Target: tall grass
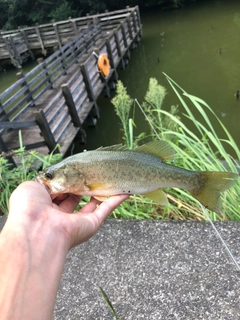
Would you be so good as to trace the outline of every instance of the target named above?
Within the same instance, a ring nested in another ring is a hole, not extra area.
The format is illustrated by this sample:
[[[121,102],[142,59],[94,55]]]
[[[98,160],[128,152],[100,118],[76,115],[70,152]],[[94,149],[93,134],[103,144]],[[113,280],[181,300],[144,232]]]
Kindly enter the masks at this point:
[[[207,103],[197,97],[190,95],[169,77],[165,74],[170,85],[180,102],[186,113],[180,116],[184,118],[181,120],[177,112],[177,108],[173,107],[168,111],[163,109],[164,98],[166,94],[166,90],[159,85],[155,79],[150,79],[149,83],[149,87],[142,106],[144,113],[147,117],[150,124],[161,136],[161,138],[167,139],[176,152],[176,156],[172,163],[174,165],[195,171],[227,171],[238,172],[239,168],[240,152],[239,148],[229,132]],[[166,189],[167,195],[169,199],[169,205],[166,207],[162,207],[141,196],[132,196],[130,200],[122,204],[113,214],[114,217],[119,217],[141,219],[147,218],[168,219],[184,219],[205,220],[206,218],[198,202],[191,194],[184,190],[178,189]],[[212,220],[240,220],[240,182],[238,178],[236,185],[222,194],[223,209],[220,215],[213,212],[209,212]],[[223,132],[217,134],[209,118],[210,113],[217,119]],[[195,126],[194,132],[187,127],[184,117]],[[231,147],[233,156],[229,155],[226,150],[226,146]],[[220,139],[217,135],[225,135],[225,139]],[[186,97],[192,105],[190,107],[186,101]],[[153,139],[157,139],[156,135],[152,132]]]
[[[177,112],[177,108],[172,106],[168,112],[163,107],[166,90],[158,84],[156,80],[150,79],[148,88],[142,108],[151,125],[163,138],[168,140],[176,152],[176,157],[171,163],[180,167],[192,170],[217,171],[231,171],[236,172],[240,171],[239,165],[240,161],[240,150],[236,143],[227,129],[205,101],[188,93],[169,77],[165,75],[173,91],[177,96],[186,113],[181,115],[182,120]],[[124,202],[112,213],[112,217],[117,218],[148,219],[148,218],[157,219],[205,220],[206,218],[197,200],[184,190],[178,189],[165,189],[170,205],[163,207],[140,195],[132,195],[129,200]],[[61,160],[62,154],[43,156],[35,151],[25,152],[20,134],[20,149],[13,152],[13,156],[18,159],[19,167],[10,170],[6,157],[0,154],[0,214],[8,214],[8,200],[12,191],[23,181],[35,179],[38,170]],[[133,101],[121,82],[117,86],[117,94],[112,101],[115,107],[116,112],[121,121],[124,134],[123,139],[125,144],[130,148],[134,148],[145,135],[144,133],[134,138],[134,121],[130,118]],[[209,211],[212,220],[227,220],[240,221],[240,178],[236,185],[222,194],[223,209],[220,215]],[[220,125],[222,132],[217,134],[209,118],[209,114],[215,117]],[[196,127],[193,133],[185,123],[184,117]],[[80,207],[88,201],[88,197],[83,197],[80,203]],[[226,146],[232,150],[230,156],[226,150]],[[152,139],[157,138],[152,129]],[[225,137],[220,140],[219,135]]]
[[[43,155],[33,150],[31,151],[25,151],[22,140],[21,133],[19,133],[19,137],[20,147],[18,150],[12,151],[12,155],[17,163],[18,163],[18,167],[12,169],[5,155],[0,154],[0,215],[4,215],[8,214],[8,202],[11,194],[16,187],[21,183],[28,180],[34,180],[36,176],[39,169],[43,169],[48,166],[61,160],[62,156],[61,154],[57,154]]]
[[[111,101],[114,106],[117,115],[120,119],[123,130],[123,138],[127,147],[130,149],[134,148],[133,147],[133,127],[132,129],[133,122],[131,118],[130,117],[130,113],[131,107],[133,103],[133,99],[127,94],[127,90],[126,89],[121,81],[118,81],[116,88],[116,95]]]

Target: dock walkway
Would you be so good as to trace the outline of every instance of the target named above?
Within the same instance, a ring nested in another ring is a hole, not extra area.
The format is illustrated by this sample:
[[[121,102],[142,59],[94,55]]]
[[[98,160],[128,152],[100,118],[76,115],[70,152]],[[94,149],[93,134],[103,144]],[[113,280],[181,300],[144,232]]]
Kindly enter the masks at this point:
[[[44,154],[54,150],[64,155],[75,137],[78,133],[83,142],[86,134],[82,128],[84,121],[88,121],[89,125],[94,125],[99,115],[99,109],[97,103],[98,96],[102,93],[109,95],[110,89],[114,88],[118,78],[117,69],[119,65],[124,68],[130,57],[130,49],[136,47],[141,37],[142,29],[138,6],[115,12],[87,18],[88,23],[86,28],[47,59],[39,61],[39,65],[27,74],[17,73],[19,80],[0,95],[0,151],[8,155],[10,151],[19,148],[18,130],[21,130],[24,145],[27,150],[35,149]],[[99,54],[107,54],[110,65],[110,71],[107,77],[101,76],[97,64]],[[15,165],[14,159],[9,155],[9,160]]]

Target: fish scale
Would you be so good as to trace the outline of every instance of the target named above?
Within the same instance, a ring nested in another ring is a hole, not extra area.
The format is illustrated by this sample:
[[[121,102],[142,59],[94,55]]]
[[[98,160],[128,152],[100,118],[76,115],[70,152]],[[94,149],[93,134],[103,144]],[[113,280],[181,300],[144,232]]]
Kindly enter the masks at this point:
[[[49,167],[39,174],[36,180],[46,186],[53,198],[62,193],[71,193],[81,195],[89,195],[97,198],[101,198],[118,194],[142,194],[161,204],[167,204],[167,197],[161,189],[166,187],[171,188],[181,188],[187,190],[206,207],[216,212],[221,211],[221,202],[220,193],[234,185],[235,181],[238,177],[238,174],[230,172],[218,172],[192,171],[165,163],[164,160],[172,157],[175,153],[174,149],[165,141],[154,141],[139,147],[134,150],[127,150],[122,146],[112,146],[91,151],[83,152],[69,157],[56,164]]]

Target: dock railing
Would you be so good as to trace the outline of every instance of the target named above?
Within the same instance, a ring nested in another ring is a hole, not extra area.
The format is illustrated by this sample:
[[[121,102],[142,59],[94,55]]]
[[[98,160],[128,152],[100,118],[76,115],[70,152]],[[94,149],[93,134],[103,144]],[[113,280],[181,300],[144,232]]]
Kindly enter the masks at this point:
[[[50,48],[60,48],[80,33],[85,31],[88,27],[88,25],[94,23],[96,19],[100,21],[102,30],[105,33],[112,30],[114,27],[118,25],[128,17],[129,23],[133,23],[137,28],[141,28],[140,16],[138,7],[132,8],[127,7],[126,9],[110,12],[106,12],[101,14],[88,16],[61,21],[30,27],[20,28],[9,31],[0,31],[0,60],[11,59],[12,63],[17,67],[20,67],[27,56],[34,58],[34,50],[41,50],[43,55],[46,55]]]
[[[112,14],[104,14],[98,18],[91,19],[83,31],[45,60],[39,59],[39,65],[25,75],[19,72],[17,81],[0,95],[0,151],[5,153],[19,148],[18,135],[18,129],[22,131],[24,144],[27,150],[39,148],[40,152],[46,153],[46,150],[65,153],[76,135],[79,131],[83,142],[86,137],[82,124],[86,119],[89,125],[94,125],[99,115],[99,109],[97,105],[97,98],[103,92],[108,96],[110,89],[114,89],[118,76],[116,70],[118,66],[124,67],[130,57],[130,48],[135,47],[141,36],[140,19],[137,6],[128,12],[123,20],[123,9],[117,15],[118,22],[109,30],[109,21],[115,21]],[[94,49],[99,54],[104,53],[108,55],[111,68],[109,74],[106,78],[101,75],[97,66],[97,58],[93,53]],[[10,157],[10,161],[15,165],[15,160]]]

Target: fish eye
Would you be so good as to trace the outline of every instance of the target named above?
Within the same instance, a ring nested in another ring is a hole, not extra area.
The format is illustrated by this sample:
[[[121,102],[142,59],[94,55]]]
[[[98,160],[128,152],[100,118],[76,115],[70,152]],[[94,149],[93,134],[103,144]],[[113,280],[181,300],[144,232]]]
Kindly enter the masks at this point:
[[[51,172],[47,172],[46,171],[45,176],[47,179],[52,179],[53,178],[53,174]]]

